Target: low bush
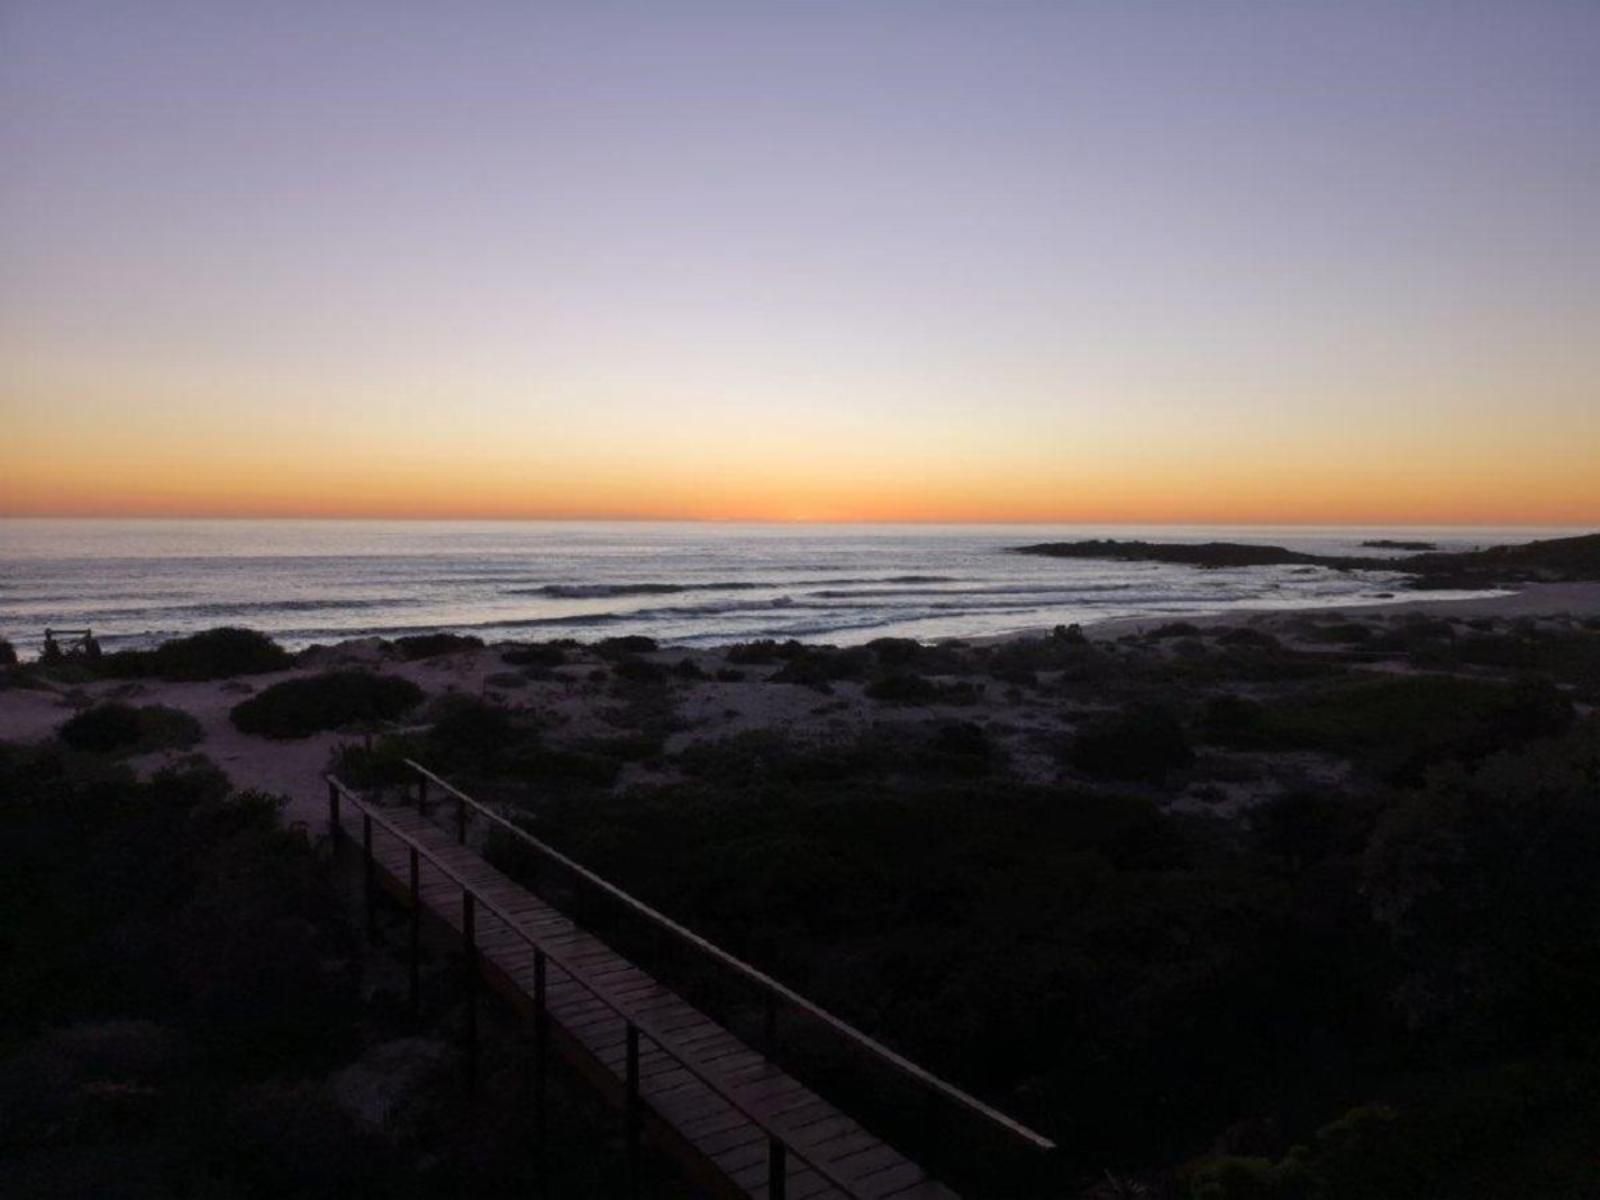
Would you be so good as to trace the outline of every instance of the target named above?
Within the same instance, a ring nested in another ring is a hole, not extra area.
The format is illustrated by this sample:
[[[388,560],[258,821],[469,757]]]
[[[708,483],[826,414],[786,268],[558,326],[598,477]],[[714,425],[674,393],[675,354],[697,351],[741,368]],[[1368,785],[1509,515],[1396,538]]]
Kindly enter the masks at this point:
[[[804,647],[803,652],[789,657],[781,669],[768,678],[770,682],[794,684],[805,686],[826,694],[831,693],[832,682],[863,678],[871,668],[875,656],[864,647],[837,648],[831,647]]]
[[[944,684],[910,672],[896,672],[869,683],[864,690],[867,697],[887,703],[911,705],[928,705],[937,704],[970,705],[979,701],[980,688],[966,682]]]
[[[1088,773],[1117,779],[1140,780],[1160,780],[1170,771],[1190,766],[1195,758],[1181,723],[1171,710],[1159,705],[1135,705],[1092,723],[1072,738],[1067,748],[1067,760],[1075,767]]]
[[[1218,634],[1216,639],[1221,645],[1239,647],[1250,647],[1260,649],[1279,649],[1282,643],[1275,635],[1247,627],[1234,627]]]
[[[180,681],[199,681],[285,670],[293,666],[293,657],[269,637],[255,630],[232,627],[221,627],[189,636],[170,640],[151,650],[125,650],[103,655],[95,668],[102,675],[120,678],[156,677]]]
[[[19,661],[15,648],[9,640],[0,637],[0,667],[16,666]]]
[[[426,659],[467,650],[483,648],[484,642],[480,637],[444,632],[405,636],[394,639],[393,646],[406,661]]]
[[[1252,728],[1234,730],[1233,744],[1261,748],[1311,749],[1356,758],[1393,783],[1416,784],[1430,765],[1452,759],[1472,761],[1537,738],[1554,736],[1566,729],[1574,717],[1571,701],[1548,682],[1528,681],[1514,683],[1444,676],[1415,676],[1321,690],[1296,698],[1287,698],[1266,707]]]
[[[1192,623],[1179,621],[1165,624],[1149,632],[1146,636],[1149,640],[1164,640],[1174,638],[1190,638],[1200,636],[1202,632],[1200,628]]]
[[[159,705],[136,707],[119,703],[103,703],[79,713],[64,723],[58,732],[61,741],[73,749],[98,753],[142,753],[158,749],[186,748],[200,742],[204,732],[196,718],[181,710]]]
[[[483,760],[497,756],[519,737],[509,713],[503,708],[470,698],[454,698],[427,734],[431,758],[448,762]],[[534,736],[530,730],[524,737]]]
[[[613,668],[613,674],[617,680],[631,684],[655,684],[665,682],[669,676],[669,668],[659,663],[646,659],[626,657],[616,661]]]
[[[568,662],[567,648],[557,643],[528,643],[509,648],[501,653],[501,660],[508,665],[552,668],[564,665]]]
[[[392,720],[415,706],[424,697],[421,689],[409,680],[361,671],[335,671],[311,677],[282,681],[233,707],[230,720],[243,732],[279,739],[298,738],[362,721]]]
[[[1308,627],[1305,634],[1306,640],[1318,643],[1355,646],[1371,643],[1375,637],[1373,628],[1365,623],[1353,621],[1330,624],[1319,624]]]
[[[807,653],[807,646],[793,639],[780,643],[771,639],[762,639],[750,642],[735,644],[727,648],[726,661],[731,664],[742,665],[766,665],[803,656]]]
[[[593,646],[594,652],[600,657],[611,661],[615,661],[635,655],[656,652],[659,647],[655,639],[640,635],[629,635],[602,639]]]

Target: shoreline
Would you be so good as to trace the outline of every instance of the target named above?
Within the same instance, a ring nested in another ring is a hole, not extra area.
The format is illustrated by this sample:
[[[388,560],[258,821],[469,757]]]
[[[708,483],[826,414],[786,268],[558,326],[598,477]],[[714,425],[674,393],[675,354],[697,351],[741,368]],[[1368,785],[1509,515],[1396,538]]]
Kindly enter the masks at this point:
[[[1143,632],[1179,622],[1205,628],[1231,624],[1259,625],[1286,620],[1335,616],[1348,619],[1367,617],[1388,617],[1441,610],[1438,614],[1466,619],[1571,616],[1579,618],[1600,617],[1600,582],[1531,583],[1490,595],[1458,596],[1432,596],[1428,593],[1397,593],[1395,599],[1355,604],[1303,605],[1278,607],[1256,606],[1143,616],[1106,617],[1079,625],[1085,637],[1096,640]],[[1056,626],[1039,625],[1008,633],[966,639],[956,638],[939,639],[929,645],[962,642],[972,645],[997,645],[1016,640],[1049,636]]]
[[[1231,623],[1260,624],[1283,619],[1336,616],[1347,619],[1427,614],[1466,619],[1572,616],[1577,618],[1600,617],[1600,582],[1530,583],[1492,595],[1464,597],[1430,597],[1425,593],[1412,593],[1410,598],[1371,603],[1284,607],[1251,607],[1184,615],[1169,614],[1147,617],[1114,617],[1082,626],[1085,637],[1098,638],[1139,632],[1180,621],[1204,628]],[[995,642],[1021,637],[1049,635],[1052,627],[1040,627],[1019,633],[998,636]]]

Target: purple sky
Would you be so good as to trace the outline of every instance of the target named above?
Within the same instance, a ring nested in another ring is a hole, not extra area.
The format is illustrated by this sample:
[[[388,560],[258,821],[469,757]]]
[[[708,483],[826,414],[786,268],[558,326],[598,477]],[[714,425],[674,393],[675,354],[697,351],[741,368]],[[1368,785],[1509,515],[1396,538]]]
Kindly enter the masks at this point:
[[[95,472],[37,465],[0,487],[0,510],[228,507],[220,480],[175,498],[114,457],[168,477],[226,441],[254,506],[272,508],[258,474],[307,441],[358,453],[364,469],[346,477],[354,509],[427,466],[427,487],[487,479],[484,505],[516,510],[519,463],[600,502],[623,485],[678,498],[689,485],[642,453],[617,465],[616,431],[628,430],[688,477],[726,477],[725,515],[881,515],[883,497],[922,487],[906,510],[939,515],[1080,515],[1118,469],[1172,480],[1173,519],[1203,517],[1198,497],[1282,488],[1249,464],[1272,457],[1325,491],[1391,489],[1394,517],[1600,518],[1600,3],[873,3],[733,4],[7,3],[0,13],[0,401],[30,462],[78,454]],[[1478,514],[1463,483],[1443,512],[1420,511],[1405,479],[1472,479],[1504,501]],[[1160,516],[1157,489],[1128,496],[1129,517]],[[302,463],[298,488],[332,488],[328,467]],[[530,482],[526,511],[559,507]]]

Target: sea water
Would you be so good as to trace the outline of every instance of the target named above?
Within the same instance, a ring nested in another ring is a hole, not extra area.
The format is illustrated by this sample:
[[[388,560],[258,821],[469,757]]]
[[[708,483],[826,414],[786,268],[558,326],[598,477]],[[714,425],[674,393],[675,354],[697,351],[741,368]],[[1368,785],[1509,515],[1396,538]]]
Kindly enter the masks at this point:
[[[1359,543],[1376,538],[1430,541],[1445,549],[1463,549],[1575,532],[1549,529],[811,525],[666,523],[15,519],[0,520],[0,634],[25,649],[38,647],[45,628],[89,627],[106,647],[137,646],[220,625],[243,625],[267,632],[290,648],[342,639],[451,630],[497,639],[596,638],[638,633],[686,647],[765,637],[852,644],[878,637],[965,638],[1128,616],[1171,616],[1240,608],[1297,608],[1382,602],[1404,588],[1404,576],[1382,570],[1349,572],[1291,566],[1211,570],[1163,564],[1062,560],[1014,554],[1011,547],[1047,541],[1107,537],[1190,542],[1222,540],[1283,545],[1310,553],[1384,555]]]

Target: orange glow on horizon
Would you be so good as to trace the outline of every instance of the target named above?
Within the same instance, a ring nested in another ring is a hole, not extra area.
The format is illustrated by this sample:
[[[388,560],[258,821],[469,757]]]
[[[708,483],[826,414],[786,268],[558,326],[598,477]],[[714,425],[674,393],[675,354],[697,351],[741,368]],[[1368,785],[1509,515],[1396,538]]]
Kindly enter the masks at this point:
[[[575,463],[563,467],[418,461],[356,462],[302,455],[298,460],[241,455],[220,465],[179,458],[141,463],[85,458],[64,464],[33,458],[11,465],[0,483],[0,516],[761,521],[816,523],[1213,524],[1223,525],[1600,525],[1600,495],[1582,469],[1554,470],[1548,464],[1469,472],[1417,463],[1369,464],[1359,470],[1294,462],[1255,467],[1199,462],[1070,464],[1058,472],[1031,469],[970,471],[948,464],[927,464],[922,471],[807,470],[805,463],[735,463],[716,470],[697,464],[612,468]]]

